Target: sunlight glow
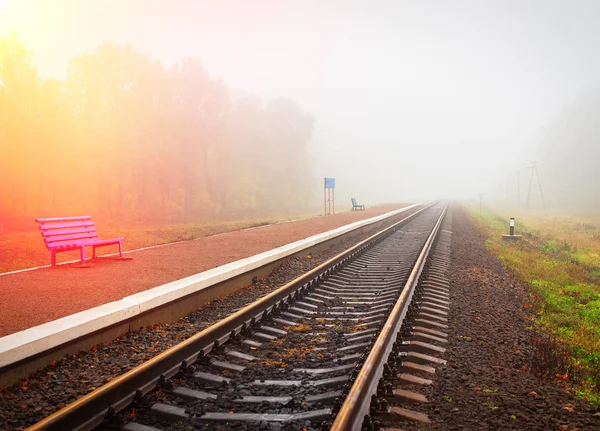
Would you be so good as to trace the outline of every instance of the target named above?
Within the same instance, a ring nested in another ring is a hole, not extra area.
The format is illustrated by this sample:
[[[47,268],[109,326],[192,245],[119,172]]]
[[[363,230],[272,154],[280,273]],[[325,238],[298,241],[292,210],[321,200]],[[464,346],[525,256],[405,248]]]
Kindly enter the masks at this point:
[[[0,13],[4,13],[8,11],[10,6],[12,2],[12,0],[0,0]]]

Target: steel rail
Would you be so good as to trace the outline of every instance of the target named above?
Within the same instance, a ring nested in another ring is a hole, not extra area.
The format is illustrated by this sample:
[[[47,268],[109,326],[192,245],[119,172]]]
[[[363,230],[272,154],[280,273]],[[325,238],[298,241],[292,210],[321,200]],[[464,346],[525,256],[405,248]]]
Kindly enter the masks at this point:
[[[384,366],[387,362],[406,314],[425,264],[439,231],[448,208],[447,204],[428,238],[394,307],[354,382],[329,431],[358,431],[362,429],[364,419],[370,412],[372,396],[376,394],[379,383],[384,371]]]
[[[247,330],[255,323],[273,311],[283,308],[289,300],[298,297],[309,288],[338,270],[341,264],[353,258],[418,216],[431,207],[433,203],[425,207],[364,240],[320,265],[312,270],[209,327],[93,391],[30,427],[29,431],[50,430],[62,431],[67,430],[81,431],[92,429],[102,423],[105,418],[115,414],[123,409],[135,399],[147,393],[160,383],[176,374],[180,369],[192,364],[200,357],[226,342],[230,337],[234,337]]]

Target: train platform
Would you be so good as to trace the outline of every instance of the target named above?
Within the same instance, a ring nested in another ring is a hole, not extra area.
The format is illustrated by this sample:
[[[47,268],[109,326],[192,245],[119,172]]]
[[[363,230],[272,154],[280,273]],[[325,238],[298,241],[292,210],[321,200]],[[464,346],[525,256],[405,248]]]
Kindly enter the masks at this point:
[[[101,257],[93,260],[93,265],[80,266],[79,262],[0,275],[0,337],[11,334],[95,307],[115,301],[134,294],[264,252],[314,235],[332,230],[352,223],[381,215],[405,207],[404,204],[375,206],[364,211],[345,212],[326,217],[316,217],[220,234],[183,242],[136,250],[126,251],[125,257],[132,259],[118,259],[111,257]]]

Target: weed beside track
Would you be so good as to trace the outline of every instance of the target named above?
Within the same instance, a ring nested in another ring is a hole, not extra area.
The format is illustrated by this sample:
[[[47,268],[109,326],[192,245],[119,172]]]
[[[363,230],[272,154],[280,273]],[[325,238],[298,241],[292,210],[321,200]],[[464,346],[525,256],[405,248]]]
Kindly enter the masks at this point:
[[[522,242],[504,242],[501,237],[507,231],[508,217],[487,209],[482,212],[471,209],[471,214],[481,234],[486,237],[488,249],[530,287],[527,300],[521,305],[525,308],[531,308],[535,330],[540,332],[536,339],[536,357],[533,365],[536,370],[553,378],[575,383],[577,394],[596,405],[600,405],[600,225],[579,219],[563,219],[559,221],[550,215],[545,218],[531,216],[526,219],[533,227],[518,219],[518,233],[523,235]]]

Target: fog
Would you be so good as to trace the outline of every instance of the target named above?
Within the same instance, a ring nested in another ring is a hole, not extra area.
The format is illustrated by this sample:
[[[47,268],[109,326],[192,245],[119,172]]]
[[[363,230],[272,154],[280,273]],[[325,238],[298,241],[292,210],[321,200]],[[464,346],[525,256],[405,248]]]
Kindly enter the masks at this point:
[[[579,184],[594,181],[578,168],[577,156],[569,162],[573,169],[565,172],[549,143],[558,148],[576,148],[579,141],[575,128],[598,121],[598,108],[579,115],[573,105],[600,86],[600,57],[598,53],[600,3],[593,1],[348,1],[210,1],[88,0],[22,1],[0,0],[0,37],[13,30],[32,53],[31,62],[42,77],[64,80],[70,59],[95,51],[105,42],[130,45],[138,52],[150,54],[167,68],[184,57],[198,58],[210,75],[224,84],[234,100],[251,93],[266,101],[284,97],[296,103],[315,120],[308,144],[309,171],[302,171],[313,203],[319,203],[323,176],[336,178],[336,199],[347,205],[351,196],[368,205],[385,202],[447,198],[474,199],[482,192],[489,200],[516,202],[516,175],[520,171],[521,201],[526,197],[529,161],[537,160],[549,205],[574,204],[574,199],[566,199]],[[587,134],[585,160],[598,156],[596,129]],[[272,180],[286,182],[285,168]],[[571,172],[578,172],[580,183],[571,183]],[[592,185],[582,193],[582,199],[594,193]],[[555,182],[557,172],[562,172],[561,180]],[[560,122],[565,115],[572,119]]]

